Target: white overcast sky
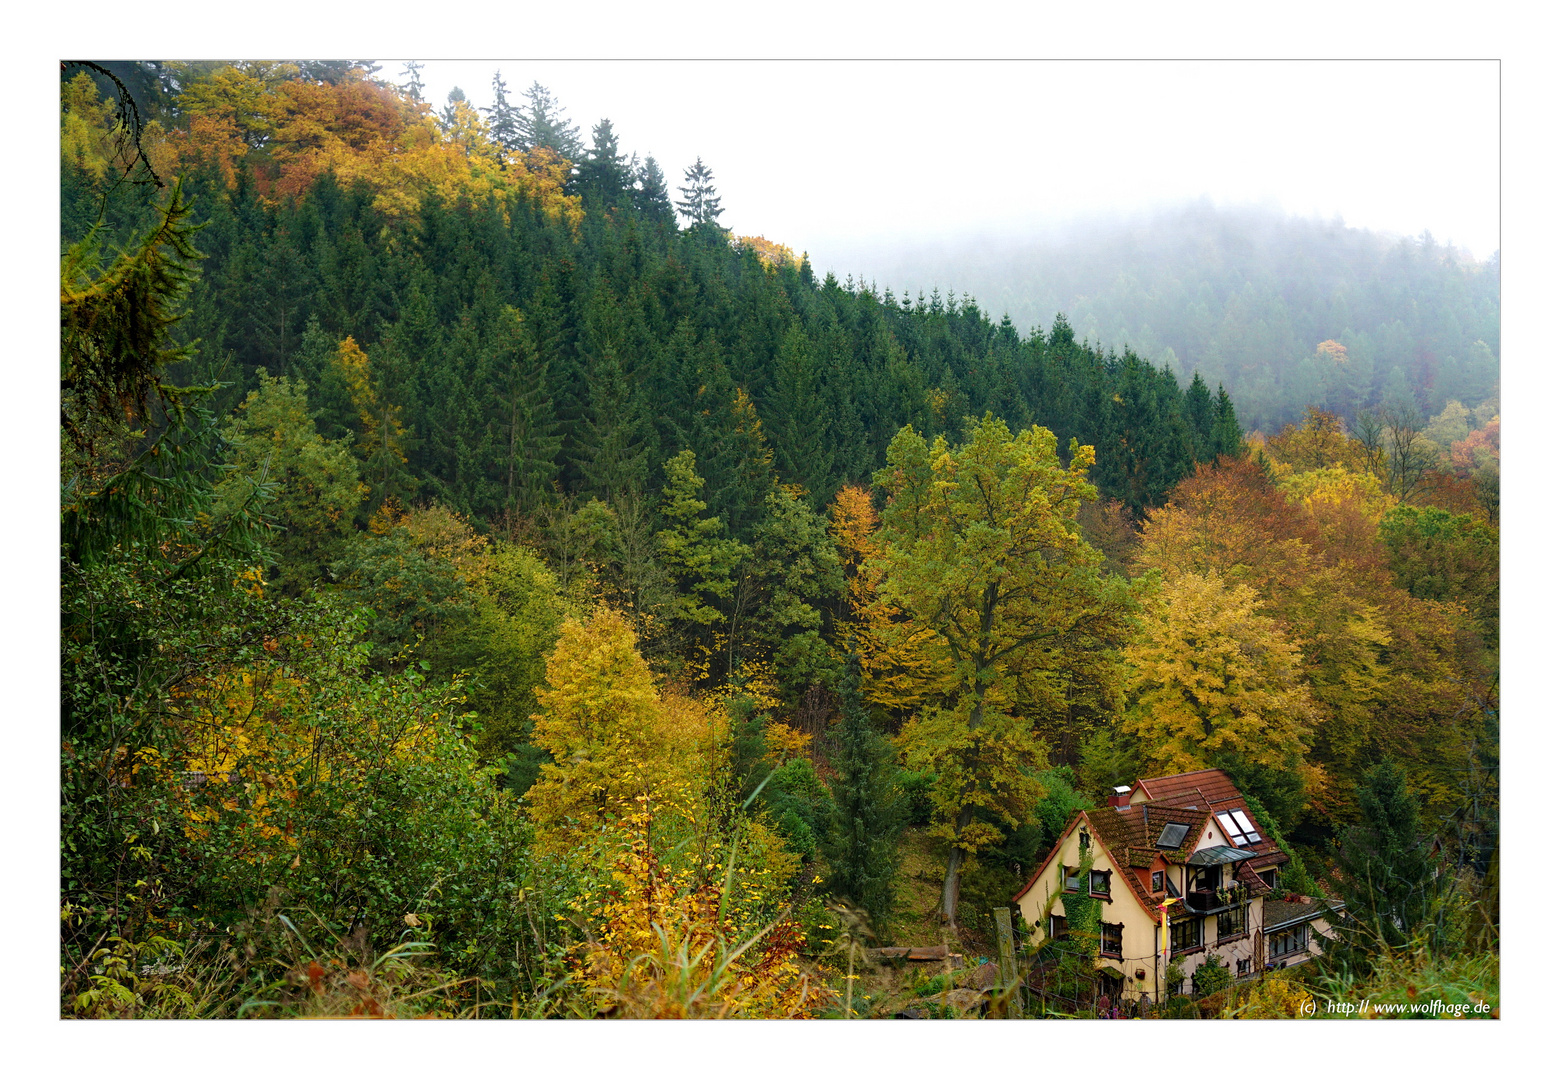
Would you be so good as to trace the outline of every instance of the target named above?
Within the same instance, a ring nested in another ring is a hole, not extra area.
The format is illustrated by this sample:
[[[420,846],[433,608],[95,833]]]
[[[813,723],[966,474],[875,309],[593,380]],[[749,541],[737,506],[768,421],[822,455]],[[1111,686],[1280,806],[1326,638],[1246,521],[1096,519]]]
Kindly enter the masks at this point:
[[[816,267],[895,240],[920,241],[1024,231],[1046,223],[1207,196],[1216,202],[1260,202],[1382,231],[1415,236],[1427,229],[1482,259],[1499,247],[1500,67],[1495,61],[680,61],[676,62],[448,60],[425,64],[425,96],[438,107],[456,85],[477,105],[492,105],[492,75],[501,71],[513,100],[536,80],[551,90],[586,139],[600,117],[611,118],[624,150],[656,156],[674,189],[697,155],[713,170],[727,227],[811,251]],[[405,61],[383,61],[380,76],[398,81]]]

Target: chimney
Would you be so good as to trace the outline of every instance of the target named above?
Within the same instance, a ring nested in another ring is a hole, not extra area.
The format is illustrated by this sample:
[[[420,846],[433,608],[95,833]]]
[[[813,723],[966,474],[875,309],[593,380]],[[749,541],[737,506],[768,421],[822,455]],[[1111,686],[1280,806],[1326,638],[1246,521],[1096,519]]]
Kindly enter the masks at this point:
[[[1125,786],[1117,786],[1113,788],[1113,794],[1108,798],[1107,803],[1108,806],[1120,809],[1128,806],[1132,788]]]

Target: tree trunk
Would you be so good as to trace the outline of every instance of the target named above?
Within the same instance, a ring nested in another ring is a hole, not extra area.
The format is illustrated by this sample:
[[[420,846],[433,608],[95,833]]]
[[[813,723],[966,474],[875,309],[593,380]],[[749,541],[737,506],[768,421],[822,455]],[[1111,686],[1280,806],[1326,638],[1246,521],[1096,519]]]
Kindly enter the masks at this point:
[[[956,912],[960,887],[960,871],[965,851],[955,843],[950,850],[940,906],[940,911],[943,921],[952,929],[957,929]],[[960,810],[957,820],[956,836],[962,837],[964,832],[972,822],[974,810],[972,806],[965,806]]]

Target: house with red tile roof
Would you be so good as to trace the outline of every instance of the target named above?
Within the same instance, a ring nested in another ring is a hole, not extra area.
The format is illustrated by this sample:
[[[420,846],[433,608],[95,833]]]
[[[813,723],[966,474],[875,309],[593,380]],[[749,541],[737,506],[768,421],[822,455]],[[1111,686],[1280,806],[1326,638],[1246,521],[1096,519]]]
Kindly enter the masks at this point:
[[[1190,990],[1192,973],[1205,962],[1223,963],[1237,980],[1314,954],[1325,931],[1328,906],[1285,903],[1282,894],[1276,895],[1278,869],[1289,861],[1274,839],[1260,827],[1241,793],[1223,770],[1211,769],[1141,780],[1116,790],[1106,806],[1078,812],[1014,900],[1034,931],[1035,945],[1067,932],[1064,895],[1083,892],[1100,903],[1100,938],[1097,963],[1101,995],[1130,1002],[1146,997],[1155,1001]],[[1281,931],[1285,957],[1274,956],[1269,946],[1274,929]],[[1266,921],[1270,900],[1287,923],[1271,928]],[[1183,973],[1179,985],[1168,985],[1167,973],[1175,966]]]

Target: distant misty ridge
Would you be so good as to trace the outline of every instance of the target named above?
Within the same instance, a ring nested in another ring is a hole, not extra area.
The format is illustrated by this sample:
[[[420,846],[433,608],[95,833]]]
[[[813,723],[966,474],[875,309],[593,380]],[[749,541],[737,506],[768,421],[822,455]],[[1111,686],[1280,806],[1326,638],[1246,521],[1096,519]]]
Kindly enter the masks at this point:
[[[1273,432],[1315,405],[1347,417],[1364,408],[1409,406],[1423,417],[1437,416],[1453,400],[1471,409],[1499,396],[1499,252],[1481,260],[1426,233],[1412,239],[1286,213],[1274,207],[1219,207],[1206,200],[1142,213],[1034,227],[1022,235],[953,237],[894,245],[863,242],[839,256],[814,252],[815,264],[911,303],[975,303],[997,321],[1005,314],[1021,334],[1047,330],[1060,312],[1081,339],[1170,368],[1184,384],[1198,371],[1209,384],[1227,386],[1247,427]],[[1320,350],[1322,342],[1342,343],[1344,350]]]

